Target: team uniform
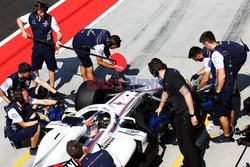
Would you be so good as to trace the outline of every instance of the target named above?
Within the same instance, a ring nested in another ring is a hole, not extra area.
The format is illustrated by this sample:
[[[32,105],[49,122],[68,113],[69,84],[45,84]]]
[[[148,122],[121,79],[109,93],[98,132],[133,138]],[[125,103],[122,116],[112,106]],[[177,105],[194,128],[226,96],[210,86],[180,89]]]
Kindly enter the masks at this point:
[[[207,72],[211,71],[211,51],[210,51],[206,48],[204,47],[202,50],[203,55],[204,59],[203,60],[205,72]]]
[[[38,78],[33,72],[30,73],[30,77],[28,78],[19,78],[18,73],[19,72],[16,72],[14,73],[8,77],[5,81],[1,86],[1,90],[6,92],[7,91],[8,98],[12,101],[14,100],[13,93],[14,91],[18,89],[23,88],[29,91],[31,97],[35,97],[35,88],[30,88],[31,82],[34,81],[36,81],[35,82],[39,80],[39,76]]]
[[[94,49],[95,53],[95,54],[99,55],[104,56],[104,53],[108,53],[108,55],[110,55],[109,48],[105,47],[108,37],[110,37],[110,32],[106,30],[100,29],[82,29],[74,36],[73,43],[73,48],[77,50],[75,51],[77,55],[80,60],[82,65],[86,68],[93,66],[93,64],[90,58],[89,52],[90,54],[90,49]],[[82,52],[77,51],[78,50],[84,51]],[[85,52],[87,53],[82,53]]]
[[[215,115],[218,117],[224,116],[228,116],[228,115],[232,108],[232,104],[231,101],[233,94],[234,85],[235,79],[240,69],[245,62],[247,56],[247,52],[245,47],[237,43],[229,41],[224,41],[218,44],[220,44],[221,45],[216,46],[211,56],[211,71],[213,76],[212,80],[215,88],[217,84],[216,75],[216,71],[219,69],[224,68],[226,77],[225,82],[222,89],[220,93],[221,103],[215,103],[214,101],[214,105]]]
[[[26,138],[30,138],[34,136],[37,131],[38,127],[38,124],[35,125],[30,127],[24,128],[19,125],[18,122],[25,121],[23,122],[27,122],[29,121],[31,116],[34,112],[31,108],[31,106],[29,105],[27,105],[22,108],[15,103],[11,103],[8,107],[8,110],[6,118],[6,127],[7,129],[6,134],[9,139],[10,140],[14,142],[20,142],[26,139]]]
[[[200,155],[201,151],[195,144],[195,135],[196,131],[194,126],[192,125],[190,116],[189,115],[188,108],[185,100],[183,95],[179,92],[180,88],[185,85],[187,88],[189,87],[186,82],[184,78],[180,75],[180,73],[168,70],[167,69],[164,75],[164,84],[163,89],[168,95],[173,108],[174,113],[174,117],[173,122],[176,132],[176,136],[178,140],[178,142],[179,148],[184,157],[183,164],[189,166],[196,167],[200,167],[201,165],[201,160]]]
[[[105,150],[101,150],[94,153],[89,153],[82,159],[81,164],[80,162],[81,167],[121,167],[121,162],[114,156],[112,156],[112,154]]]
[[[29,23],[31,27],[34,39],[42,40],[49,43],[53,43],[52,29],[56,32],[60,31],[60,30],[54,17],[48,14],[46,14],[40,21],[39,18],[34,11],[32,13],[27,14],[23,16],[21,16],[21,21],[24,23]],[[37,41],[34,41],[32,56],[32,70],[35,71],[41,69],[44,61],[45,61],[47,67],[50,71],[54,71],[58,68],[57,67],[55,56],[54,46],[49,44],[45,44]]]

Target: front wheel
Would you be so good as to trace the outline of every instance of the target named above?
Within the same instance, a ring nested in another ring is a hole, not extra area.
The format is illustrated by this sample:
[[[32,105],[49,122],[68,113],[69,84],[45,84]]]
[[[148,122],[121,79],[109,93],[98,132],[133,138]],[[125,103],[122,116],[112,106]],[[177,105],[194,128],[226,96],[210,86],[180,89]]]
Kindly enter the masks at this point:
[[[75,107],[76,111],[77,111],[87,106],[92,104],[96,104],[102,101],[103,98],[105,94],[105,90],[99,89],[101,88],[96,87],[97,83],[93,81],[84,81],[80,86],[77,91],[75,102]]]

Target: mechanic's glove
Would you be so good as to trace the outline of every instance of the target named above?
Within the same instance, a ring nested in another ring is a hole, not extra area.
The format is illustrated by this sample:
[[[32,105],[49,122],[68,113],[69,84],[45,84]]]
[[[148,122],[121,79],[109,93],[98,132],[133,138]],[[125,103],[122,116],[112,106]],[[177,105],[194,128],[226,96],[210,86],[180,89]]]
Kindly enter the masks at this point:
[[[66,95],[57,91],[54,95],[55,95],[55,98],[59,100],[59,99],[63,99],[66,98]]]
[[[220,103],[221,102],[220,93],[217,93],[215,90],[213,93],[213,99],[215,103]]]
[[[196,92],[198,89],[196,85],[191,88],[192,90],[192,91]]]
[[[191,78],[190,81],[195,80],[199,78],[199,75],[198,74],[194,74]]]
[[[58,109],[65,109],[64,103],[63,100],[65,99],[61,98],[57,100],[56,105]]]

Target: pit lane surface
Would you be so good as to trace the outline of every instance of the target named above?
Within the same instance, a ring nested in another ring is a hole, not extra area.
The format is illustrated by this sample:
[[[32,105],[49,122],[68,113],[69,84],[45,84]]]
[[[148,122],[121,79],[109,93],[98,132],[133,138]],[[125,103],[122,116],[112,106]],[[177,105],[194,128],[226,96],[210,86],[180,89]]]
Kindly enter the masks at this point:
[[[159,0],[155,1],[147,0],[139,0],[135,1],[125,0],[101,21],[93,27],[109,29],[111,33],[120,35],[122,39],[122,43],[121,48],[116,51],[125,55],[130,66],[125,73],[126,78],[136,77],[135,83],[146,84],[145,79],[150,79],[153,77],[148,73],[147,63],[154,57],[161,58],[170,67],[176,68],[181,72],[184,77],[189,79],[191,75],[200,69],[203,65],[187,59],[189,48],[194,45],[201,46],[198,40],[201,33],[207,30],[212,30],[216,36],[217,40],[230,40],[239,41],[241,37],[249,46],[250,24],[249,18],[250,12],[250,5],[248,0],[241,0],[237,1],[229,0],[224,0],[218,1],[214,0],[206,1],[184,0]],[[82,81],[78,67],[79,62],[72,51],[66,50],[57,56],[59,69],[57,72],[57,88],[61,91],[68,94],[79,86]],[[204,159],[207,167],[235,166],[243,147],[239,146],[235,143],[219,144],[205,142],[202,145],[205,149]],[[13,166],[21,157],[28,158],[24,162],[23,166],[32,166],[34,158],[26,154],[27,149],[14,150],[6,139],[3,138],[3,133],[1,129],[0,137],[1,141],[0,166]],[[240,71],[239,79],[241,92],[241,102],[250,95],[250,78],[249,74],[250,68],[250,61],[248,57],[247,61]],[[177,146],[167,143],[163,162],[159,165],[163,167],[170,166],[179,166],[181,161],[181,157]],[[239,166],[249,166],[249,158],[250,152],[248,148],[243,157]],[[213,135],[218,135],[219,130],[207,123],[208,131]],[[95,69],[99,77],[103,77],[104,73],[111,73],[99,67]],[[3,127],[5,113],[1,111],[0,122],[0,127]],[[47,80],[47,70],[44,68],[41,78]],[[250,124],[246,120],[241,125]],[[2,107],[5,104],[1,103]]]

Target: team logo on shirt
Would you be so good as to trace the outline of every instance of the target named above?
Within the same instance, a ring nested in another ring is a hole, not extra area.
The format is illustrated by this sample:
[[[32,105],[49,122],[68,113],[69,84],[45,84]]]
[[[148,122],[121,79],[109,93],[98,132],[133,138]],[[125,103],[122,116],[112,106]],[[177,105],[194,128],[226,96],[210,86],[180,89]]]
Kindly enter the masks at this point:
[[[28,80],[26,80],[25,83],[28,87],[30,83],[30,81]]]
[[[32,23],[30,24],[36,24],[36,20],[32,20]]]
[[[48,21],[46,21],[43,23],[44,27],[48,27]]]

